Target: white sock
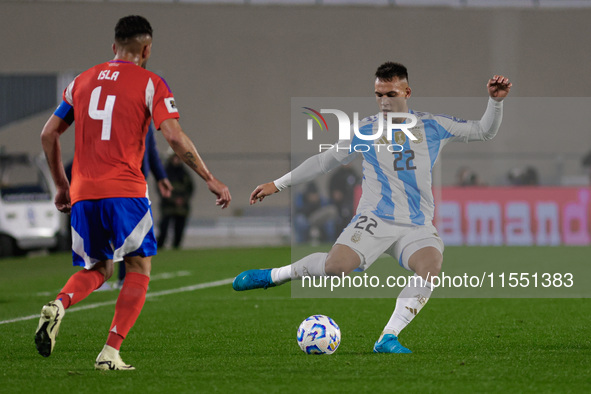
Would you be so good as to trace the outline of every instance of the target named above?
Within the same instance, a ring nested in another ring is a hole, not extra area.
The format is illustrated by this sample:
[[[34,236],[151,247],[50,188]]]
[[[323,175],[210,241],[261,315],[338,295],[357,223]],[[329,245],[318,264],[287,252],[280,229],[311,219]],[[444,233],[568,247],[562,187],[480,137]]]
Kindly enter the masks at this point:
[[[287,265],[279,268],[273,268],[271,271],[271,276],[272,280],[275,285],[279,285],[287,282],[291,280],[291,265]]]
[[[314,253],[303,258],[289,265],[271,270],[271,278],[274,284],[279,285],[287,282],[291,280],[295,280],[300,279],[304,276],[308,276],[312,277],[317,276],[326,276],[325,267],[325,262],[327,257],[327,253]]]
[[[390,319],[384,329],[384,333],[391,333],[398,337],[400,333],[412,320],[420,311],[429,299],[432,293],[431,284],[415,274],[412,280],[411,278],[406,287],[402,290],[397,299],[395,309]]]

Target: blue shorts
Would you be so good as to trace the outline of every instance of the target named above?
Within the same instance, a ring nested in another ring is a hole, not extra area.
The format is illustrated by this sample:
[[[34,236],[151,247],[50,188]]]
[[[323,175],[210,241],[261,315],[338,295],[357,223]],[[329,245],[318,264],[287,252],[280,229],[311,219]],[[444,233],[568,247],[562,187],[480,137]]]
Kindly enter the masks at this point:
[[[87,269],[92,268],[97,262],[107,260],[121,261],[126,256],[140,256],[144,257],[155,255],[157,251],[156,240],[154,235],[152,214],[149,200],[145,198],[109,198],[96,200],[86,200],[75,203],[71,211],[72,245],[73,265],[83,266]]]

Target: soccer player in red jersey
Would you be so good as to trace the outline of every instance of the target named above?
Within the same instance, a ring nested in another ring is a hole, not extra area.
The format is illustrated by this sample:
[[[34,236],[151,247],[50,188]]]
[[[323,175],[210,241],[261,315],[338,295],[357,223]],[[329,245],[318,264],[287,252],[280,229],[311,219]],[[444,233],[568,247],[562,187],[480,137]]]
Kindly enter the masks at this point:
[[[42,143],[57,190],[55,204],[58,210],[71,213],[73,264],[85,267],[70,278],[55,300],[43,307],[35,338],[36,348],[41,355],[48,357],[54,348],[56,336],[66,309],[85,298],[112,276],[114,262],[124,260],[128,274],[117,300],[114,316],[105,346],[96,359],[95,368],[103,370],[130,370],[135,368],[124,363],[119,354],[121,344],[138,317],[145,301],[151,267],[151,256],[156,255],[156,243],[146,181],[141,171],[145,137],[151,120],[162,133],[176,154],[205,181],[210,191],[216,195],[216,204],[226,209],[232,198],[227,187],[212,175],[199,155],[193,143],[180,127],[178,110],[169,87],[161,77],[145,69],[152,47],[152,29],[148,21],[140,16],[127,16],[119,20],[115,28],[114,59],[91,68],[77,76],[64,92],[62,103],[46,123],[41,134]],[[67,180],[61,158],[60,137],[75,119],[75,152],[71,185]]]

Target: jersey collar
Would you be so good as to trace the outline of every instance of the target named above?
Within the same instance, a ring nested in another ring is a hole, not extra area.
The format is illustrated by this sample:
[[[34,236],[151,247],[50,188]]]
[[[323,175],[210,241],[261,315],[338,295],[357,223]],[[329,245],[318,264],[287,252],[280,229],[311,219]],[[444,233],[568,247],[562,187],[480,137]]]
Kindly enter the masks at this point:
[[[136,63],[130,62],[132,61],[116,60],[111,60],[107,62],[110,63],[121,63],[134,64]]]

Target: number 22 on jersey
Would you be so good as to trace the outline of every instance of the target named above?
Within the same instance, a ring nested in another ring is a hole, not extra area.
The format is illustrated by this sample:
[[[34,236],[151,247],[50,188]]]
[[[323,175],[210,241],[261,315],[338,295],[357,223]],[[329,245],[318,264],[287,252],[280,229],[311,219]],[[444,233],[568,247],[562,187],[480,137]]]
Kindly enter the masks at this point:
[[[111,134],[111,129],[113,110],[116,98],[116,95],[107,95],[105,105],[103,110],[98,109],[99,100],[101,93],[102,87],[99,86],[94,89],[91,94],[89,106],[89,116],[93,119],[102,121],[102,127],[101,140],[110,140]]]

